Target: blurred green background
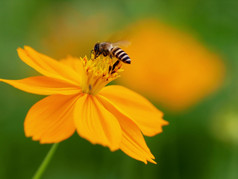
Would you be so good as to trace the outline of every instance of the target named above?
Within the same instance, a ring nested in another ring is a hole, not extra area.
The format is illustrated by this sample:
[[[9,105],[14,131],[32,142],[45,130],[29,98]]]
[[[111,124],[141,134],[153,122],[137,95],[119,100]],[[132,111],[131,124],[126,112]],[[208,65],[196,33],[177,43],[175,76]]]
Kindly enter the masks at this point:
[[[68,54],[80,56],[88,55],[95,41],[103,41],[132,23],[143,18],[152,18],[160,20],[176,28],[194,35],[201,42],[208,48],[218,53],[222,58],[226,67],[226,76],[222,87],[218,90],[187,110],[177,113],[172,112],[156,101],[155,105],[165,113],[165,119],[171,122],[169,126],[164,127],[164,132],[152,138],[146,138],[147,144],[156,158],[158,165],[150,164],[146,165],[129,157],[120,151],[112,152],[107,148],[98,145],[94,145],[76,135],[61,143],[49,167],[43,177],[47,179],[80,178],[179,178],[231,179],[238,178],[238,84],[236,79],[238,72],[238,0],[185,0],[181,1],[173,0],[149,0],[145,1],[127,0],[120,1],[52,0],[31,1],[27,0],[0,0],[0,78],[11,79],[18,79],[38,74],[18,59],[16,48],[28,45],[43,53],[56,58],[62,58]],[[44,97],[25,93],[0,82],[0,144],[0,178],[31,178],[49,149],[51,145],[41,145],[24,136],[23,124],[26,113],[33,104]]]

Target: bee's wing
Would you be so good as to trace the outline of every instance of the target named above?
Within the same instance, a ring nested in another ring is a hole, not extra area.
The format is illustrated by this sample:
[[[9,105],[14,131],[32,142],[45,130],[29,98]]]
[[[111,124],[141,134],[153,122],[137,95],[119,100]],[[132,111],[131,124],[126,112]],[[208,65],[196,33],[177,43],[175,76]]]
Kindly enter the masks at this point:
[[[129,41],[119,41],[111,44],[113,44],[113,46],[127,47],[131,45],[131,42]]]

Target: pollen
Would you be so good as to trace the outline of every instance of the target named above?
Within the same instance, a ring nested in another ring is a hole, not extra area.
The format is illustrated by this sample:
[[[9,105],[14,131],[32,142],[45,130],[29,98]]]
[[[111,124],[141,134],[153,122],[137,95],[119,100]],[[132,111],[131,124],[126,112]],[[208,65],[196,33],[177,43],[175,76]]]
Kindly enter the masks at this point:
[[[80,59],[82,63],[83,70],[85,73],[83,77],[82,75],[81,86],[82,92],[85,93],[93,95],[97,94],[100,90],[110,82],[120,77],[119,73],[123,71],[122,65],[121,61],[113,70],[112,67],[115,62],[109,57],[103,57],[101,56],[95,59],[94,60],[94,56],[93,56],[89,59],[85,56],[84,58],[80,58]]]

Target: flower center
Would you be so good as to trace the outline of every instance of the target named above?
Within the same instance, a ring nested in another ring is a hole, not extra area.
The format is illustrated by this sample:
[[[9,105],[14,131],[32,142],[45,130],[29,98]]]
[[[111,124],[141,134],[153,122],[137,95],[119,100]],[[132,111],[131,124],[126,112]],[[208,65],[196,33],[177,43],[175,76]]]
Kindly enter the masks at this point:
[[[105,57],[99,56],[101,57],[95,58],[87,59],[87,57],[81,58],[81,59],[85,73],[83,74],[86,76],[82,76],[82,80],[81,84],[82,92],[94,95],[98,93],[103,87],[113,80],[119,77],[119,72],[123,71],[121,61],[113,70],[112,67],[115,62],[109,57]]]

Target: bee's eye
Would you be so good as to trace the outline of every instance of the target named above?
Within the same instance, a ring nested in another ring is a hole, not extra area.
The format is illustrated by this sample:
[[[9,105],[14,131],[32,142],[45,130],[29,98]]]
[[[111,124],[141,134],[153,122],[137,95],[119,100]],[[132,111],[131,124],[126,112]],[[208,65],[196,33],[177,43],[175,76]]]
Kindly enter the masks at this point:
[[[94,51],[96,52],[99,51],[99,43],[96,43],[94,47]]]

